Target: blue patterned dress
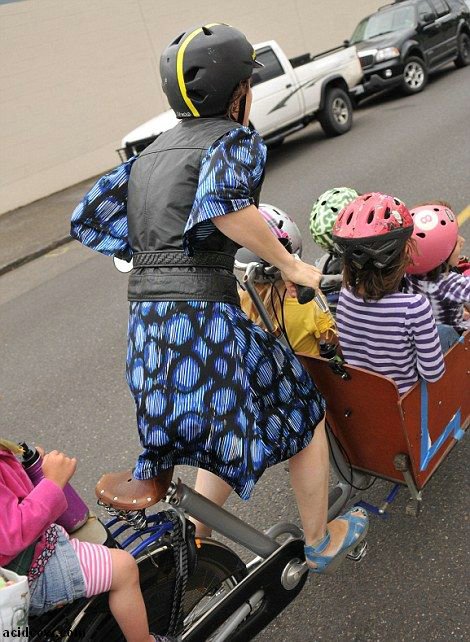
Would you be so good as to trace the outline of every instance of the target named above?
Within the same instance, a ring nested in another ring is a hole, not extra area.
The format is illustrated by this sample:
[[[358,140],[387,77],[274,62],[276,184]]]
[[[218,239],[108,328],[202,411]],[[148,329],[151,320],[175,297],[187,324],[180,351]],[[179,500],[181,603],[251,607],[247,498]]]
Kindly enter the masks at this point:
[[[323,401],[311,380],[294,355],[273,337],[251,322],[237,306],[225,303],[193,301],[158,302],[131,302],[128,331],[127,380],[136,405],[139,435],[144,449],[137,462],[134,474],[139,479],[152,478],[165,469],[180,463],[205,468],[225,480],[243,499],[248,499],[257,481],[267,467],[289,458],[307,446],[324,411]],[[186,252],[190,254],[208,242],[216,229],[210,219],[245,208],[254,202],[251,195],[261,179],[265,163],[266,149],[259,136],[247,128],[238,128],[228,133],[210,148],[202,161],[198,188],[182,241]],[[98,181],[72,215],[72,235],[86,245],[105,254],[129,257],[133,254],[127,240],[126,197],[132,159]]]

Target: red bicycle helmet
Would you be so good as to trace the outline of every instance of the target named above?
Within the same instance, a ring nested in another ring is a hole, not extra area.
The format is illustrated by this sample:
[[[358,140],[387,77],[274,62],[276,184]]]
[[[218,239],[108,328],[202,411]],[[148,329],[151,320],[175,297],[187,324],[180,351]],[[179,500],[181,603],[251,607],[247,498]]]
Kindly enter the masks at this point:
[[[404,203],[397,198],[379,193],[369,193],[360,196],[354,200],[340,212],[334,226],[332,235],[336,252],[350,260],[358,268],[363,268],[370,260],[377,268],[383,268],[391,264],[396,257],[401,251],[406,241],[411,235],[413,231],[413,220]]]
[[[416,243],[416,252],[412,254],[413,264],[406,269],[408,274],[424,274],[434,269],[446,261],[452,253],[456,245],[458,236],[458,223],[455,215],[448,207],[437,204],[414,207],[410,212],[413,218],[414,224],[413,237]]]

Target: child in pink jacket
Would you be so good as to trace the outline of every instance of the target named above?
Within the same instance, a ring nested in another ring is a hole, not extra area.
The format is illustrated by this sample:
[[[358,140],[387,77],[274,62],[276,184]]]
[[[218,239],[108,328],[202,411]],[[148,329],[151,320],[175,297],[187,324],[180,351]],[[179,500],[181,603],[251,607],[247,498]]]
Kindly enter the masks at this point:
[[[28,575],[31,596],[30,609],[31,615],[37,615],[84,596],[88,597],[109,591],[109,607],[128,642],[151,642],[169,639],[150,635],[145,606],[140,588],[138,569],[134,558],[126,551],[70,539],[64,529],[53,522],[68,508],[63,488],[75,472],[76,460],[56,451],[45,454],[42,465],[44,477],[35,488],[14,453],[19,454],[22,450],[8,440],[0,440],[0,565]]]

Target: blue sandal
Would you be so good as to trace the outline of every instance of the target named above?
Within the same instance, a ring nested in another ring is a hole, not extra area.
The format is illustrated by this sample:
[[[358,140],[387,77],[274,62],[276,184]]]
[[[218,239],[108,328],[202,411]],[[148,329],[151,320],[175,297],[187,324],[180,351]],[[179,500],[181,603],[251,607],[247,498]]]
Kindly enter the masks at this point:
[[[366,536],[368,529],[368,513],[361,508],[355,507],[337,519],[345,519],[348,523],[348,529],[342,545],[338,552],[333,556],[322,555],[323,551],[327,548],[330,542],[330,535],[328,531],[322,540],[315,546],[304,546],[306,560],[315,564],[316,568],[310,567],[310,572],[329,574],[334,572],[339,566],[345,558]],[[362,512],[362,516],[351,514],[358,511]]]

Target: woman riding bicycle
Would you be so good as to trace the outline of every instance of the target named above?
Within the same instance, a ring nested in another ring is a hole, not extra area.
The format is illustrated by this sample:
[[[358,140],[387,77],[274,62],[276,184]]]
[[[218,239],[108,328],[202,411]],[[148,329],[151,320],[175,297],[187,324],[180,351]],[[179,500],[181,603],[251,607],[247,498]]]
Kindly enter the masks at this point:
[[[241,244],[280,270],[290,295],[295,296],[295,284],[319,288],[320,271],[293,257],[272,234],[257,208],[267,152],[259,134],[248,127],[251,101],[250,75],[257,64],[253,48],[240,31],[223,24],[212,24],[181,34],[163,52],[160,66],[163,90],[181,123],[158,137],[133,163],[128,186],[128,244],[123,253],[134,257],[128,292],[130,304],[127,363],[127,379],[136,404],[139,435],[144,448],[133,473],[135,480],[148,480],[179,463],[199,467],[196,490],[221,505],[232,489],[247,500],[265,468],[290,458],[290,475],[304,528],[308,564],[318,572],[332,570],[365,535],[368,517],[357,508],[326,526],[328,479],[328,448],[325,434],[323,400],[296,358],[274,338],[249,321],[241,311],[233,269],[235,251]],[[72,223],[102,230],[103,208],[94,210],[92,189]],[[124,227],[115,226],[111,234],[119,235]],[[204,525],[198,524],[198,533],[204,533]]]

